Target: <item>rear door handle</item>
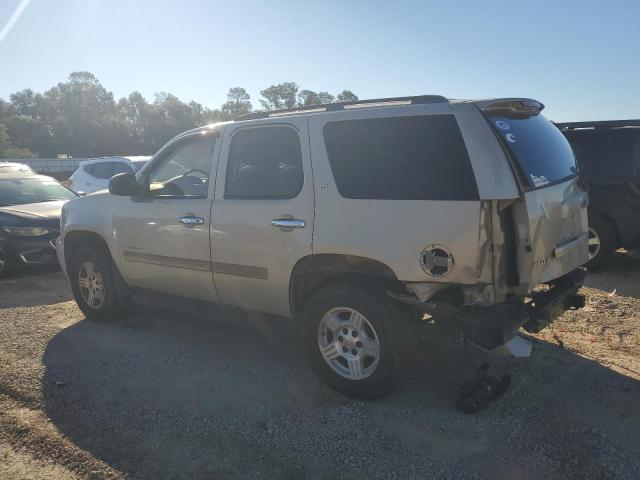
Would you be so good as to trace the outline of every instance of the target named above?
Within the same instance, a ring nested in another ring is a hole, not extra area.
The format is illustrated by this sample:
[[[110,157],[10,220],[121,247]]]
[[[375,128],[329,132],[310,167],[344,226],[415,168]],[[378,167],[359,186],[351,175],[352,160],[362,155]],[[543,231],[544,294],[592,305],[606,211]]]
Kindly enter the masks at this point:
[[[196,225],[200,225],[204,224],[204,218],[200,217],[190,216],[182,216],[184,217],[179,217],[178,216],[177,221],[182,224],[187,228],[191,228]]]
[[[276,218],[271,221],[271,225],[275,227],[279,228],[285,231],[289,231],[296,228],[305,228],[305,221],[300,219],[286,218]]]

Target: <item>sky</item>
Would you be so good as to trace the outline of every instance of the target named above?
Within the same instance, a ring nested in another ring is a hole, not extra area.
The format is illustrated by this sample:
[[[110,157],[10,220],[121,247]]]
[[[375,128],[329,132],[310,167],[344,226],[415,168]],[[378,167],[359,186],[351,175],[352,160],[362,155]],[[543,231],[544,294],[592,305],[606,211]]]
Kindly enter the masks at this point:
[[[546,105],[546,116],[556,121],[640,118],[640,1],[489,1],[369,1],[327,0],[323,1],[87,0],[0,0],[0,98],[7,99],[12,92],[27,88],[41,92],[66,79],[71,71],[88,70],[118,99],[136,90],[152,101],[154,92],[167,91],[186,101],[194,100],[212,109],[221,106],[230,87],[240,86],[248,90],[255,109],[262,88],[289,80],[306,89],[336,93],[349,88],[362,99],[437,93],[452,98],[535,97]]]

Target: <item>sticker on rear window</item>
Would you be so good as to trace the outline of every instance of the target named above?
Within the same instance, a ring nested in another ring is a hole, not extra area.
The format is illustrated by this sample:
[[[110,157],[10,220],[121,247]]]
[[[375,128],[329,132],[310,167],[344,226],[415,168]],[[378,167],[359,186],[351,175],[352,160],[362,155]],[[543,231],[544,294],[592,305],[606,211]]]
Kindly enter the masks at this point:
[[[502,120],[497,120],[495,123],[495,125],[499,128],[503,130],[508,130],[511,128],[509,124],[506,122]]]
[[[533,174],[530,174],[530,177],[535,187],[540,187],[546,185],[550,183],[547,177],[543,176],[544,175],[537,176]]]

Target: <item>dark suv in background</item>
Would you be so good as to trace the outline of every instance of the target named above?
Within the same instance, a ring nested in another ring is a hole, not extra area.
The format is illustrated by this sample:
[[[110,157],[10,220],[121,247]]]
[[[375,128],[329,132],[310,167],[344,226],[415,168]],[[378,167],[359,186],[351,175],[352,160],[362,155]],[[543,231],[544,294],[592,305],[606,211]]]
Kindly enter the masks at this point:
[[[589,213],[590,237],[589,241],[590,259],[588,266],[595,269],[607,262],[615,250],[622,247],[632,249],[640,247],[640,120],[615,120],[611,121],[562,123],[557,124],[572,145],[581,169],[581,174],[588,187],[590,198]]]

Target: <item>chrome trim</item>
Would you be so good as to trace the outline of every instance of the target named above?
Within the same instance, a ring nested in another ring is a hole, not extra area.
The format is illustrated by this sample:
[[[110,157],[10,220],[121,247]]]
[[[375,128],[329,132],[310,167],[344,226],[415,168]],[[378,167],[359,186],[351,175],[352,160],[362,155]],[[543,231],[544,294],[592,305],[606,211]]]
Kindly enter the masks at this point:
[[[272,219],[271,224],[272,226],[284,229],[305,228],[305,220],[296,219],[282,218]]]
[[[263,267],[244,265],[217,262],[213,262],[212,267],[214,273],[252,278],[264,280],[268,280],[268,269]]]
[[[53,255],[53,252],[49,252],[47,248],[43,248],[45,249],[40,249],[29,251],[22,252],[17,255],[23,263],[28,264],[40,264],[45,263],[50,260]],[[46,255],[44,257],[37,260],[30,260],[26,257],[32,254]]]
[[[190,216],[185,216],[181,217],[178,217],[177,220],[180,223],[189,228],[194,226],[196,225],[200,225],[204,224],[204,218],[200,217]]]

